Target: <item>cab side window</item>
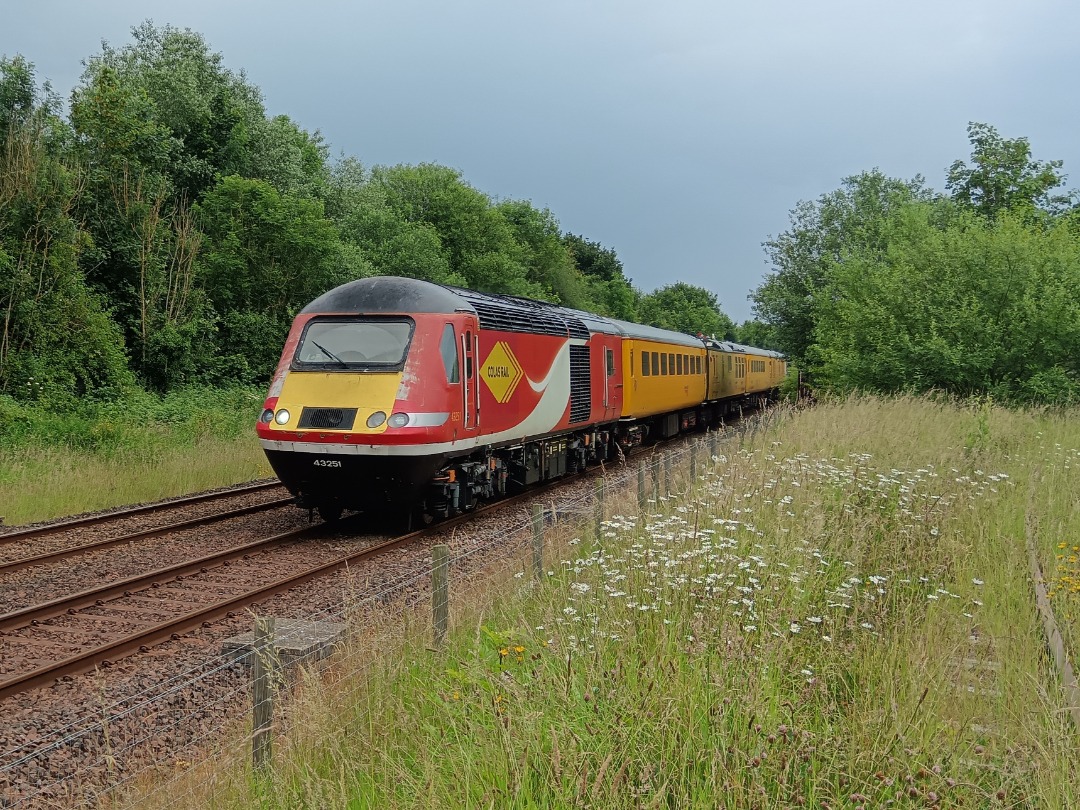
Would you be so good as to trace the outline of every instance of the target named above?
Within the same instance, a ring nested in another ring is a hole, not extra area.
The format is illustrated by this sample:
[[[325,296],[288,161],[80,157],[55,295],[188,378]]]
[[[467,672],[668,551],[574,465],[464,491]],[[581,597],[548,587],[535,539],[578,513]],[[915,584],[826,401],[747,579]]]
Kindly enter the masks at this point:
[[[440,354],[443,361],[448,383],[458,383],[460,379],[457,347],[452,324],[445,324],[440,344]]]

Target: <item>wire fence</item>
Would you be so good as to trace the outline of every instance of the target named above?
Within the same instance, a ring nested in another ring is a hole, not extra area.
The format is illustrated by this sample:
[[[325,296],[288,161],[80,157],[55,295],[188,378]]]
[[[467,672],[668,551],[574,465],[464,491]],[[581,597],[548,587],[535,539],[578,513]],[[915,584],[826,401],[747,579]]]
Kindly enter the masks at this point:
[[[179,795],[188,794],[196,806],[217,788],[224,766],[251,759],[252,671],[255,657],[266,652],[252,648],[229,657],[215,651],[194,666],[112,701],[101,698],[92,715],[83,715],[0,754],[0,808],[75,806],[175,806]],[[357,703],[369,679],[391,668],[391,662],[431,643],[431,565],[421,565],[373,586],[354,570],[341,605],[299,617],[303,621],[342,624],[348,629],[340,644],[351,652],[322,659],[322,652],[301,656],[287,671],[275,670],[282,681],[275,713],[276,739],[285,740],[315,724],[289,709],[291,684],[334,691],[335,706]],[[545,501],[539,516],[552,540],[539,560],[551,559],[571,534],[588,530],[590,520],[598,524],[606,509],[637,510],[695,477],[704,450],[715,460],[719,439],[752,436],[778,417],[776,411],[763,411],[741,422],[738,429],[701,434],[679,447],[659,451],[601,471],[601,486]],[[498,584],[514,581],[514,573],[535,571],[538,562],[532,542],[537,516],[519,513],[485,535],[471,530],[456,538],[459,548],[450,555],[451,589],[455,605],[466,602],[476,611],[500,595]],[[337,734],[348,734],[348,725],[335,729]]]

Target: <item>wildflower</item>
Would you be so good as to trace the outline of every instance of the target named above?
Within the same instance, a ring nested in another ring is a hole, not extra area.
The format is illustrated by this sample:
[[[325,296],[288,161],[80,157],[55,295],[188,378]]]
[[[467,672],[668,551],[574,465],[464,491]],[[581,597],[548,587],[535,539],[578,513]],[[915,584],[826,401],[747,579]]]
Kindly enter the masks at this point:
[[[525,648],[523,646],[519,645],[514,647],[514,649],[515,653],[519,654],[519,655],[524,652]]]
[[[981,586],[985,583],[981,580],[976,578],[972,580],[974,585],[979,586]]]
[[[505,657],[509,655],[509,650],[505,648],[501,648],[499,652],[500,657]]]

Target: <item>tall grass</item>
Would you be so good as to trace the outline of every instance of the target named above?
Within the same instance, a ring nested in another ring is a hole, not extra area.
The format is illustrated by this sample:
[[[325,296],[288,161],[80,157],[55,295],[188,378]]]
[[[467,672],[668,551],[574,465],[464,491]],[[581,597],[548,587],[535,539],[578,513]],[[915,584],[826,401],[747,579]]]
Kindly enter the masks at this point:
[[[178,495],[268,476],[270,472],[253,432],[262,394],[248,389],[228,390],[187,390],[159,398],[145,393],[114,403],[88,403],[73,411],[56,412],[22,404],[0,396],[0,513],[6,524],[18,524]]]
[[[911,399],[851,399],[805,411],[721,451],[694,481],[682,470],[672,494],[640,511],[627,496],[616,504],[598,537],[588,525],[564,536],[540,582],[524,576],[458,583],[452,599],[456,626],[442,650],[428,649],[423,621],[357,627],[357,647],[323,678],[310,678],[290,703],[272,772],[253,778],[244,767],[244,748],[164,790],[170,805],[234,807],[540,808],[555,807],[1080,807],[1076,731],[1069,724],[1035,611],[1024,540],[1030,531],[1046,566],[1055,563],[1062,532],[1075,532],[1079,427],[1073,415],[1034,414]],[[1054,601],[1062,617],[1077,612],[1061,588]]]

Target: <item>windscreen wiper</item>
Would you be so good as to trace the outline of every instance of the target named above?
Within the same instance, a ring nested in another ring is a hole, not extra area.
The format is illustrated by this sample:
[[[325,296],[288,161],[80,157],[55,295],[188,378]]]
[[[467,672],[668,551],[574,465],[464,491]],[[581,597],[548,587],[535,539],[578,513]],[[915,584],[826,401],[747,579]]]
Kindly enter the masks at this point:
[[[343,368],[348,368],[347,364],[337,356],[314,340],[310,342],[330,358],[339,364]]]

